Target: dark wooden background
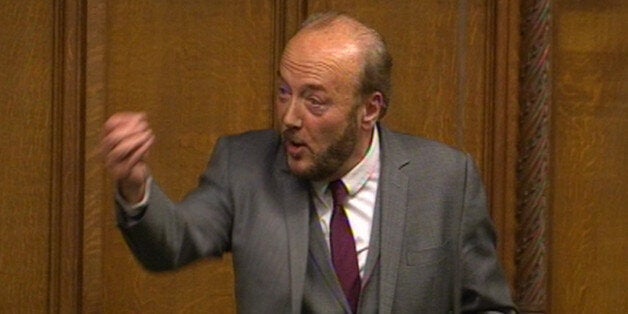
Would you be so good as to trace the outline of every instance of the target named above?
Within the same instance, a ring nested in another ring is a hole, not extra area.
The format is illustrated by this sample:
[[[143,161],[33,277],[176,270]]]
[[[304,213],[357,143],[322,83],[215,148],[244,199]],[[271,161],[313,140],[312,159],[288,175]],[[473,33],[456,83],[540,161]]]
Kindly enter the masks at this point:
[[[154,174],[172,198],[181,199],[196,183],[218,136],[273,126],[274,76],[283,45],[307,14],[330,9],[348,11],[383,33],[395,61],[393,102],[384,123],[394,129],[439,140],[469,152],[479,165],[488,189],[492,213],[499,235],[499,252],[512,287],[524,311],[550,313],[623,313],[628,306],[627,236],[628,172],[628,24],[628,3],[620,0],[409,1],[308,0],[239,1],[0,0],[0,149],[2,165],[0,175],[0,312],[234,313],[233,278],[229,255],[220,260],[200,262],[175,273],[154,274],[144,271],[132,257],[115,226],[112,185],[102,167],[97,148],[102,124],[111,113],[123,110],[146,111],[158,138],[150,160]],[[526,185],[524,156],[540,153],[545,177],[532,185],[541,187],[540,221],[529,221],[521,187]],[[532,98],[547,117],[538,131],[523,128],[528,118],[524,113]],[[539,71],[526,73],[543,43],[548,53]],[[541,253],[530,256],[525,226],[532,226]],[[545,150],[526,151],[525,138],[540,138]],[[530,268],[523,262],[531,256],[538,266]],[[541,83],[531,92],[524,87],[530,83]],[[536,15],[528,8],[546,8]]]

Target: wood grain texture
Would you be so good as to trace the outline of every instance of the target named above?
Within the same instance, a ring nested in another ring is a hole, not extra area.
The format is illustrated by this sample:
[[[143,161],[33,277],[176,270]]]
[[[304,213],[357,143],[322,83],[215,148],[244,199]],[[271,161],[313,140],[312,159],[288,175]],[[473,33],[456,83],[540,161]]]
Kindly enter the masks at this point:
[[[554,4],[555,28],[554,42],[555,50],[554,83],[555,87],[553,125],[552,179],[553,183],[552,215],[551,285],[551,313],[624,313],[628,307],[628,269],[626,265],[628,258],[628,213],[626,206],[628,202],[628,103],[628,40],[624,33],[628,27],[628,3],[620,0],[608,1],[573,1],[556,0]]]
[[[21,312],[47,312],[49,308],[48,298],[50,279],[49,259],[52,247],[50,235],[51,195],[52,165],[52,110],[53,32],[53,8],[48,1],[34,1],[3,1],[0,17],[0,92],[0,159],[2,163],[0,170],[0,208],[2,217],[0,224],[0,312],[16,313]]]
[[[513,292],[516,272],[515,258],[516,252],[516,188],[517,184],[516,169],[518,156],[517,143],[518,139],[519,95],[519,54],[520,36],[519,1],[494,1],[495,16],[490,23],[494,41],[489,49],[492,53],[494,61],[488,74],[487,80],[491,88],[489,95],[489,103],[495,103],[489,113],[493,123],[489,123],[486,130],[489,134],[485,146],[487,159],[485,169],[488,169],[486,183],[490,197],[491,207],[491,214],[499,233],[498,245],[506,275]]]
[[[106,0],[93,0],[86,3],[85,12],[89,26],[86,31],[85,54],[85,122],[84,191],[82,243],[82,291],[81,295],[82,311],[86,313],[98,313],[103,312],[104,294],[105,289],[103,279],[103,258],[104,226],[112,219],[110,183],[107,179],[99,149],[101,130],[106,118],[105,68],[106,4]]]
[[[212,148],[218,137],[247,130],[271,127],[274,83],[276,44],[274,36],[276,9],[271,1],[185,1],[181,2],[127,1],[108,1],[105,41],[106,95],[106,115],[123,110],[146,111],[158,140],[151,153],[150,162],[154,176],[174,200],[181,199],[197,182],[197,178],[206,165]],[[198,263],[175,273],[154,274],[144,271],[133,258],[123,241],[113,219],[108,219],[103,227],[102,261],[103,307],[105,312],[152,312],[157,313],[186,312],[227,313],[235,311],[233,292],[233,276],[230,255],[216,261]],[[103,216],[113,217],[112,200],[104,208]],[[109,188],[108,195],[114,195]]]
[[[54,28],[53,35],[54,41],[53,62],[54,66],[52,80],[53,87],[52,102],[52,167],[53,175],[51,183],[52,192],[51,209],[51,235],[50,282],[49,300],[51,312],[70,313],[77,313],[81,311],[81,288],[82,276],[81,272],[83,207],[84,131],[84,57],[85,53],[83,44],[85,28],[84,1],[80,0],[54,1]]]

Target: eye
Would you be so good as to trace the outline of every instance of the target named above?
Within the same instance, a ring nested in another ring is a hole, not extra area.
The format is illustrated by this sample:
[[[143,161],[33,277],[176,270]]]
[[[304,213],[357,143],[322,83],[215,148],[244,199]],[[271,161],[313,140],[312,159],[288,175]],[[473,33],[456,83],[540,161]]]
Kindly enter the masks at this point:
[[[277,95],[278,101],[283,102],[284,102],[288,101],[291,95],[290,88],[284,85],[280,85],[282,86],[279,86]]]
[[[323,104],[322,101],[318,100],[319,99],[312,97],[308,97],[307,100],[308,104],[312,105],[313,106],[319,106]]]
[[[306,100],[306,105],[309,111],[313,114],[319,116],[323,114],[328,108],[329,107],[327,103],[326,102],[315,97],[308,97]]]
[[[280,86],[279,87],[279,93],[282,94],[288,94],[289,92],[289,88],[287,86],[283,85],[282,85]]]

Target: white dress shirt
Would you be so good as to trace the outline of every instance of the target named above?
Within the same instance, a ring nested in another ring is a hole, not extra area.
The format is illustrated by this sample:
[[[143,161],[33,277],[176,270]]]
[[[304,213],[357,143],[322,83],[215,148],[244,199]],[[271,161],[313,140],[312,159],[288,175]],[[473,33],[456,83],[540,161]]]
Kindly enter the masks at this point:
[[[364,269],[368,253],[379,179],[380,173],[380,148],[378,131],[374,129],[371,143],[364,158],[348,173],[341,179],[347,188],[348,194],[347,200],[344,206],[353,234],[355,240],[360,276],[363,277],[364,273]],[[330,247],[330,222],[333,209],[333,199],[328,188],[328,182],[322,182],[312,182],[312,186],[314,193],[314,203],[319,219],[320,224],[329,249]]]

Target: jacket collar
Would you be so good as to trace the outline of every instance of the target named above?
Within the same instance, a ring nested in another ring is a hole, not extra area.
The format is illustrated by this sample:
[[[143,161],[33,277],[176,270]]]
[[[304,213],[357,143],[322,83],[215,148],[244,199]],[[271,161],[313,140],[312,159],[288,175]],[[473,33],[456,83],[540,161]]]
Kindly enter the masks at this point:
[[[409,153],[403,147],[396,136],[386,128],[380,126],[381,146],[381,174],[379,183],[381,208],[380,237],[380,260],[379,313],[390,313],[392,309],[397,278],[403,238],[404,223],[406,214],[407,204],[408,177],[404,169],[410,162]]]

